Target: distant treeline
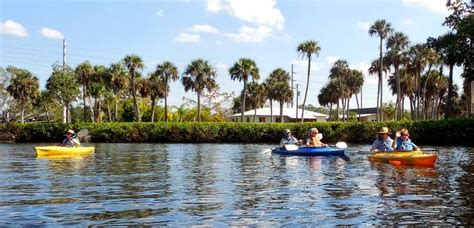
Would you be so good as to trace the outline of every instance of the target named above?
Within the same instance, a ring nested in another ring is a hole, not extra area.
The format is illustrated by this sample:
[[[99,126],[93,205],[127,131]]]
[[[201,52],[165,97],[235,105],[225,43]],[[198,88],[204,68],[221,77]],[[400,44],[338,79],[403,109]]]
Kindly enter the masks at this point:
[[[455,120],[409,121],[371,122],[331,122],[309,123],[245,123],[223,122],[208,122],[194,123],[190,122],[180,123],[98,123],[75,124],[69,125],[55,123],[29,124],[0,124],[0,140],[22,143],[27,142],[49,142],[54,143],[62,140],[67,129],[73,129],[77,132],[82,129],[88,129],[90,142],[135,143],[262,143],[279,144],[284,129],[289,128],[297,138],[305,138],[309,128],[317,127],[323,135],[323,142],[334,143],[340,141],[357,144],[372,143],[376,134],[381,127],[386,126],[394,133],[402,128],[409,129],[412,140],[419,145],[441,145],[474,146],[474,119],[457,119]]]

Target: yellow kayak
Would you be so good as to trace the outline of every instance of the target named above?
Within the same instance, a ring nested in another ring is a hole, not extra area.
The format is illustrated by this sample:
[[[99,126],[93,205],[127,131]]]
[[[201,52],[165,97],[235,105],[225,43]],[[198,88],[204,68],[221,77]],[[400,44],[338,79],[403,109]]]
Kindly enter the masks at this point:
[[[42,147],[34,147],[37,156],[59,155],[67,155],[86,154],[91,154],[95,152],[95,147],[72,147],[52,146],[44,146]]]
[[[395,165],[410,165],[429,166],[433,166],[437,159],[437,154],[426,154],[419,150],[414,151],[405,151],[383,152],[376,152],[368,156],[369,160],[372,161],[389,163]]]

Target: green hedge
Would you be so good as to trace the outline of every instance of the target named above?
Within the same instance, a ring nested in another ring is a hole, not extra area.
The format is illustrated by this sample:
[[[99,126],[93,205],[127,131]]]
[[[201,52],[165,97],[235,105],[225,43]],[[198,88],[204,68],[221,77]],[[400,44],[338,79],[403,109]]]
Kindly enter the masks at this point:
[[[339,141],[344,141],[350,143],[372,143],[378,130],[385,125],[394,133],[401,128],[407,128],[410,132],[412,140],[417,144],[426,145],[459,145],[474,146],[474,119],[457,119],[459,120],[425,121],[373,122],[354,122],[282,123],[255,123],[217,122],[194,123],[190,122],[182,123],[104,123],[94,124],[88,123],[67,125],[52,123],[4,124],[0,125],[0,135],[15,135],[15,142],[58,142],[62,140],[67,129],[71,128],[77,131],[81,129],[88,128],[91,142],[131,142],[135,143],[146,142],[154,142],[165,143],[169,142],[184,143],[278,143],[285,128],[291,129],[294,135],[300,139],[305,137],[309,128],[317,127],[324,137],[323,142],[333,143]]]

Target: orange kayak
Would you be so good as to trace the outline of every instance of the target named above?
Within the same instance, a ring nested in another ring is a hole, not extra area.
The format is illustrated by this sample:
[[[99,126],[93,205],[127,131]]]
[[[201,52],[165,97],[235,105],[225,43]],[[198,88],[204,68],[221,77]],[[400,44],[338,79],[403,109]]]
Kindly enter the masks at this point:
[[[437,159],[437,154],[426,154],[419,150],[415,151],[405,151],[383,152],[376,152],[368,156],[370,161],[379,162],[383,162],[395,165],[406,165],[429,166],[433,166]]]

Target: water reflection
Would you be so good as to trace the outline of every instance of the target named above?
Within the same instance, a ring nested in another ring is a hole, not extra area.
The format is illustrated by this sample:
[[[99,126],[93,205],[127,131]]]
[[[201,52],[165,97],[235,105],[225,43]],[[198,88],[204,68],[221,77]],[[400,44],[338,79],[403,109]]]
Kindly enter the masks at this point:
[[[23,226],[86,226],[108,225],[231,226],[325,226],[350,225],[472,225],[471,218],[473,213],[474,153],[473,148],[442,148],[439,153],[439,159],[435,167],[403,167],[369,162],[365,154],[347,153],[347,157],[308,157],[276,155],[266,152],[271,145],[250,144],[246,145],[232,144],[96,144],[96,153],[90,156],[70,157],[35,157],[31,144],[16,145],[0,145],[0,194],[0,223],[4,226],[18,225]],[[368,146],[351,146],[356,150],[362,150]]]

